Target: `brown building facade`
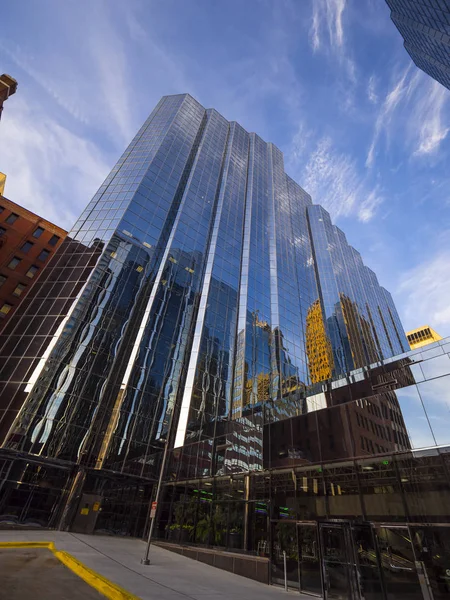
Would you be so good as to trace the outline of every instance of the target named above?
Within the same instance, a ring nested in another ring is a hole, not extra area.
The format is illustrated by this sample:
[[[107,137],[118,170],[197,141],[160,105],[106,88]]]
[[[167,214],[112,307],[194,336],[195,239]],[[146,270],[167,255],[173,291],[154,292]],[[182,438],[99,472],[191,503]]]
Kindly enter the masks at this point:
[[[6,74],[2,74],[0,77],[0,120],[2,114],[3,108],[3,104],[12,94],[16,93],[17,87],[17,81],[10,76]]]
[[[65,239],[67,232],[61,228],[9,200],[0,194],[0,332],[10,319],[37,279],[55,251]]]

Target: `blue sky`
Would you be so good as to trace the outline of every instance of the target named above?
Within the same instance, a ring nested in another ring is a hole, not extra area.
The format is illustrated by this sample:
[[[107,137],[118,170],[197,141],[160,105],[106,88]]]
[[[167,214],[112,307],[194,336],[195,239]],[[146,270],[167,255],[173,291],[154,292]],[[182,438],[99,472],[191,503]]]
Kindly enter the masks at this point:
[[[212,107],[283,149],[286,169],[318,202],[325,206],[384,286],[392,292],[406,329],[428,323],[444,335],[450,334],[450,92],[417,69],[403,48],[401,37],[391,21],[385,0],[84,0],[18,0],[2,11],[2,36],[0,40],[0,71],[9,73],[19,81],[18,93],[6,103],[0,128],[0,171],[8,173],[6,196],[69,229],[162,94],[189,92],[207,107]]]

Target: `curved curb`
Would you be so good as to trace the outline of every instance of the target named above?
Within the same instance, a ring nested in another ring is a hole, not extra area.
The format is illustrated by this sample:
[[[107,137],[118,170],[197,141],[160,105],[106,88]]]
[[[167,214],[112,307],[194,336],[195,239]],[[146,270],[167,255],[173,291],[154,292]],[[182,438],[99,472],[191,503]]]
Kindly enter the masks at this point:
[[[54,542],[0,542],[0,548],[45,548],[51,551],[57,559],[93,588],[111,600],[141,600],[140,598],[128,592],[116,584],[113,583],[98,573],[94,571],[85,565],[66,551],[60,551],[56,549]]]

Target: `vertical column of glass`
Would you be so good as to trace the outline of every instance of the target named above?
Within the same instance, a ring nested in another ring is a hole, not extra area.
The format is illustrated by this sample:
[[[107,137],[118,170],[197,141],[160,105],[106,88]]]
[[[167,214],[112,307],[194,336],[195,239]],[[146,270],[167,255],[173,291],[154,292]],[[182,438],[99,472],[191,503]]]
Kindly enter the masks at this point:
[[[385,300],[386,304],[387,311],[391,320],[398,342],[398,347],[401,353],[409,351],[410,347],[402,324],[395,305],[392,297],[389,291],[384,288],[385,287],[380,286],[380,292],[383,296]]]
[[[358,357],[358,361],[355,360],[355,367],[360,367],[369,364],[378,360],[381,352],[375,336],[375,331],[372,318],[368,310],[368,305],[365,287],[362,281],[360,268],[357,260],[354,254],[354,249],[341,237],[342,244],[341,246],[350,284],[347,289],[350,295],[344,294],[343,301],[343,308],[346,314],[352,313],[357,324],[356,332],[359,333],[362,351]]]
[[[273,330],[280,376],[280,401],[274,405],[274,418],[278,419],[292,416],[302,412],[305,383],[308,379],[306,352],[304,341],[304,333],[301,320],[302,309],[300,299],[300,289],[297,275],[296,256],[294,243],[295,233],[299,233],[298,222],[293,223],[291,202],[288,191],[286,175],[284,171],[283,158],[281,151],[270,143],[272,156],[273,170],[274,195],[278,296],[279,326]]]
[[[117,395],[115,409],[109,415],[107,442],[100,451],[100,460],[112,468],[144,475],[146,471],[145,463],[150,455],[161,449],[175,405],[188,349],[192,343],[192,332],[199,301],[209,239],[217,203],[217,197],[222,177],[223,160],[228,136],[228,122],[214,110],[207,110],[204,129],[174,223],[166,245],[151,294],[144,312],[120,389]]]
[[[267,144],[268,152],[267,158],[268,172],[268,181],[267,179],[269,217],[268,222],[269,252],[270,300],[271,322],[271,339],[270,341],[271,353],[270,406],[270,413],[266,409],[267,419],[273,419],[273,415],[274,407],[278,404],[281,397],[279,358],[278,346],[276,342],[277,331],[279,333],[280,326],[278,294],[277,251],[276,228],[276,220],[275,215],[277,210],[275,189],[272,144]]]
[[[394,332],[392,328],[391,322],[386,320],[387,314],[384,299],[381,294],[378,280],[374,272],[365,265],[363,271],[364,280],[366,283],[366,291],[369,302],[369,306],[370,314],[373,315],[373,321],[375,325],[377,339],[381,348],[383,358],[393,356],[397,353],[393,344]]]
[[[153,161],[169,158],[174,175],[171,181],[165,172],[151,163],[144,177],[134,175],[134,160],[124,162],[120,174],[128,172],[131,179],[137,178],[141,181],[131,200],[126,198],[130,191],[125,183],[122,191],[107,191],[102,195],[119,193],[119,201],[108,196],[107,202],[126,202],[128,207],[118,227],[107,243],[102,255],[53,349],[24,406],[11,438],[11,444],[20,439],[20,448],[52,456],[60,456],[72,460],[78,459],[95,419],[111,378],[117,377],[123,367],[123,357],[116,361],[120,349],[129,346],[130,342],[126,335],[130,323],[139,319],[142,296],[151,285],[158,254],[152,251],[158,232],[153,229],[158,209],[165,217],[159,229],[160,238],[170,225],[170,212],[177,209],[173,190],[183,186],[182,179],[205,110],[189,97],[179,97],[168,103],[169,109],[163,113],[170,123],[166,135],[154,154]],[[145,155],[147,143],[153,147],[152,121],[140,137]],[[99,224],[98,236],[104,230],[104,215],[100,213],[97,217]],[[132,216],[136,210],[142,214],[137,227]],[[133,146],[133,153],[141,168],[138,146]],[[158,205],[150,192],[160,193]],[[154,184],[148,189],[148,178],[154,176]],[[151,168],[158,169],[158,175],[148,175]],[[158,122],[156,133],[167,126]],[[164,101],[160,106],[161,111],[165,105]]]
[[[334,230],[336,238],[335,271],[340,293],[342,309],[347,330],[350,342],[353,361],[356,369],[368,364],[369,358],[366,352],[366,345],[364,341],[365,332],[361,330],[360,311],[356,299],[355,286],[357,283],[354,273],[354,266],[347,241],[345,235],[338,227],[334,226]]]
[[[312,244],[316,274],[327,333],[331,343],[333,352],[334,368],[333,375],[342,375],[355,368],[351,355],[350,346],[341,307],[339,292],[329,249],[329,244],[335,244],[331,221],[328,213],[319,205],[307,206],[308,223]]]
[[[359,309],[359,313],[367,359],[367,364],[373,363],[379,360],[384,354],[388,346],[384,329],[383,328],[371,294],[371,286],[366,274],[364,265],[360,254],[351,246],[349,246],[349,264],[353,265],[353,273],[352,282],[354,282],[354,288]]]
[[[316,383],[331,378],[333,369],[333,358],[331,344],[326,332],[319,295],[314,268],[314,263],[306,213],[307,209],[312,203],[311,198],[297,183],[287,176],[286,178],[291,208],[292,231],[293,235],[292,244],[297,275],[297,281],[300,306],[301,343],[306,354],[308,365],[308,374],[304,381],[308,383]]]
[[[242,246],[242,221],[245,202],[245,191],[248,153],[248,134],[236,123],[231,123],[215,217],[209,246],[198,314],[196,321],[193,342],[182,399],[175,441],[175,447],[214,435],[216,419],[223,419],[229,414],[231,403],[231,389],[238,300],[239,274]]]

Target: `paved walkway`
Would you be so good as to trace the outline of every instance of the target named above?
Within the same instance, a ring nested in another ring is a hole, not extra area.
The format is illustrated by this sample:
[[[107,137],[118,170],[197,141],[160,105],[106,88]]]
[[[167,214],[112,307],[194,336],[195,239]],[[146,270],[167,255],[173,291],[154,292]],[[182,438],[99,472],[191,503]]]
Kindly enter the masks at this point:
[[[235,575],[179,555],[155,546],[151,548],[150,558],[152,563],[149,567],[139,564],[146,546],[141,540],[104,536],[92,536],[54,531],[32,531],[0,530],[0,541],[53,541],[58,549],[67,551],[89,567],[143,600],[258,600],[310,600],[311,596],[305,596],[293,591],[286,592],[278,587],[264,585],[241,576]]]

